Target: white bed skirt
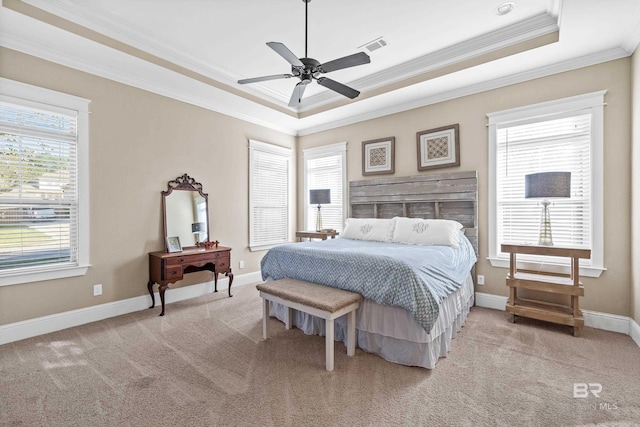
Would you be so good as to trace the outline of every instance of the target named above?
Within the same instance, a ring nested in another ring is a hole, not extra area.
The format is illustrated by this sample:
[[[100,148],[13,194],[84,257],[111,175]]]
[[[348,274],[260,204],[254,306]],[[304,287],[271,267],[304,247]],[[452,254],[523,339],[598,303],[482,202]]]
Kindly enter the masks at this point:
[[[357,341],[356,345],[364,351],[379,355],[390,362],[433,369],[438,359],[447,355],[451,347],[451,341],[463,325],[474,301],[474,289],[472,277],[469,275],[463,286],[445,299],[441,304],[439,315],[431,331],[427,333],[421,326],[417,324],[409,312],[401,308],[379,305],[366,298],[361,305],[356,316]],[[325,320],[302,312],[294,311],[292,323],[306,334],[325,336]],[[335,320],[335,340],[345,342],[346,315]],[[284,322],[287,308],[277,303],[270,303],[270,314]]]

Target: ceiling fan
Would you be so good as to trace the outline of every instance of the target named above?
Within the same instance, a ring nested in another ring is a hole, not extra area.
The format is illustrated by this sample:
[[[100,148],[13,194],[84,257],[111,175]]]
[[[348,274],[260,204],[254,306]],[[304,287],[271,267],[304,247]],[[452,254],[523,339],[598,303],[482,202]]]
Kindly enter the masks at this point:
[[[361,93],[354,89],[336,81],[325,77],[319,77],[319,75],[342,69],[365,64],[370,62],[370,58],[366,53],[361,52],[330,61],[322,64],[315,59],[307,57],[307,45],[308,3],[312,0],[302,0],[305,4],[305,57],[301,58],[297,58],[283,43],[277,42],[271,42],[265,43],[271,48],[291,64],[291,74],[279,74],[238,80],[238,84],[245,84],[271,80],[295,77],[299,78],[300,82],[296,84],[288,105],[291,107],[295,107],[299,105],[306,87],[310,83],[315,80],[321,85],[351,99],[355,98]]]

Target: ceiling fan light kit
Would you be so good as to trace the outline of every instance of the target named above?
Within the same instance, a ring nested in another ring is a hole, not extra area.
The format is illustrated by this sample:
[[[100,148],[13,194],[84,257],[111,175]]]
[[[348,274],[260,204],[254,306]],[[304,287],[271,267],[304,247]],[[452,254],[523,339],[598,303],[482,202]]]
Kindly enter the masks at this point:
[[[326,77],[320,77],[321,74],[364,64],[370,63],[370,58],[366,53],[362,52],[350,55],[327,62],[323,64],[313,58],[309,58],[307,53],[308,11],[308,3],[312,0],[302,0],[305,4],[305,57],[299,58],[286,47],[283,43],[277,42],[268,42],[267,45],[291,64],[291,74],[280,74],[244,79],[238,80],[239,85],[264,81],[296,77],[301,81],[296,84],[288,105],[291,107],[295,107],[299,106],[305,90],[306,86],[315,79],[320,85],[351,99],[357,98],[360,92],[348,86]]]

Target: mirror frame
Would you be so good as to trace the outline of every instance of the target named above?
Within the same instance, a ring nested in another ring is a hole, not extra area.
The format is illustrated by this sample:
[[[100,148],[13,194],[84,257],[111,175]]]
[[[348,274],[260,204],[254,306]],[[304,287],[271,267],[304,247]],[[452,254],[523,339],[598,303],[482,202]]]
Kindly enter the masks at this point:
[[[185,173],[173,180],[168,182],[168,189],[161,192],[162,196],[162,200],[165,246],[165,251],[167,251],[166,241],[167,239],[167,214],[166,207],[167,209],[166,199],[174,190],[183,191],[196,191],[205,199],[206,217],[206,229],[207,227],[205,242],[210,242],[210,229],[208,203],[208,194],[203,192],[202,184],[196,181]]]

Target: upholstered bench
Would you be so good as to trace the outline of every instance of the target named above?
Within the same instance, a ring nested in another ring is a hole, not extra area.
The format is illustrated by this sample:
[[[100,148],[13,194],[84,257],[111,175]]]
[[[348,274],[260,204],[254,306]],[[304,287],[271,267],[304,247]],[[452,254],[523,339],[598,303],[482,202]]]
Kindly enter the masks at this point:
[[[334,319],[348,313],[347,324],[347,355],[352,357],[355,353],[355,312],[363,298],[360,294],[348,291],[294,279],[286,278],[259,284],[255,287],[260,291],[260,295],[263,300],[263,338],[268,339],[269,300],[281,304],[288,308],[285,323],[286,329],[290,329],[294,309],[325,319],[326,331],[326,342],[325,346],[326,358],[326,371],[334,371]]]

